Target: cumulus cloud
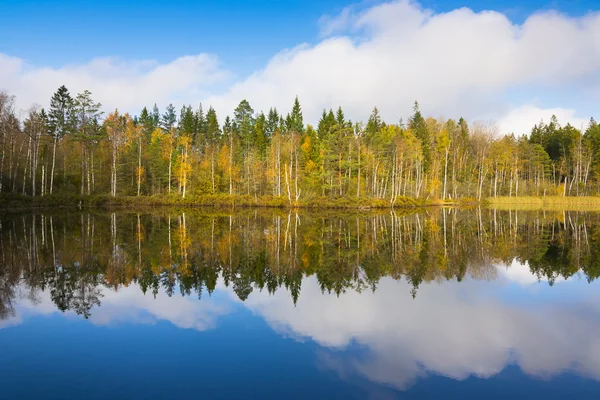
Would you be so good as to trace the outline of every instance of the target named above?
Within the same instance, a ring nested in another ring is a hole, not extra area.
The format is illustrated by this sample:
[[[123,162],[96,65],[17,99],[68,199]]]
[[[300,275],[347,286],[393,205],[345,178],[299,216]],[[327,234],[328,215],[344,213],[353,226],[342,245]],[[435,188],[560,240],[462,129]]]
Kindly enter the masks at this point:
[[[194,102],[208,94],[207,90],[215,85],[223,82],[230,78],[230,74],[220,68],[218,60],[215,56],[204,54],[181,57],[169,63],[161,64],[152,60],[130,61],[113,58],[97,58],[84,65],[68,65],[59,68],[41,67],[30,65],[21,59],[0,53],[0,87],[15,95],[19,108],[25,109],[35,102],[46,107],[50,98],[59,86],[64,84],[75,94],[86,89],[91,91],[94,99],[101,102],[104,110],[118,109],[137,113],[144,105],[151,106],[156,102],[163,107],[170,103],[180,104]]]
[[[371,6],[349,6],[338,15],[322,17],[320,21],[322,40],[313,45],[301,44],[274,55],[262,69],[234,81],[231,74],[221,67],[216,56],[204,55],[183,57],[167,64],[160,64],[154,61],[120,61],[112,59],[98,59],[84,65],[49,68],[31,66],[17,58],[0,55],[0,85],[17,95],[21,105],[45,101],[57,86],[64,83],[76,90],[89,89],[106,105],[137,112],[142,105],[203,102],[214,105],[220,115],[230,114],[240,100],[246,98],[257,111],[267,111],[271,105],[288,112],[295,95],[299,96],[307,122],[316,123],[323,108],[342,106],[349,117],[355,120],[366,120],[373,106],[377,106],[385,119],[392,122],[409,115],[414,101],[419,99],[425,114],[450,118],[498,120],[503,132],[527,133],[532,124],[555,113],[577,127],[590,117],[581,109],[582,95],[600,91],[600,13],[590,13],[581,17],[571,17],[551,11],[533,14],[521,24],[512,23],[504,14],[494,11],[474,12],[466,7],[439,14],[426,9],[414,1],[400,0]],[[539,105],[539,98],[552,99],[556,103]]]
[[[258,109],[266,109],[272,104],[287,105],[297,93],[310,120],[315,121],[322,109],[342,105],[347,114],[356,119],[366,119],[373,106],[377,105],[384,117],[392,122],[408,115],[415,99],[419,100],[425,112],[436,116],[496,119],[507,129],[522,131],[529,120],[516,120],[512,114],[511,89],[523,92],[525,87],[535,95],[525,101],[525,111],[533,108],[527,104],[544,93],[562,90],[598,77],[600,70],[600,14],[590,14],[580,18],[572,18],[552,12],[531,15],[522,25],[512,23],[504,14],[492,11],[476,13],[466,7],[438,15],[408,0],[380,4],[355,13],[348,7],[337,17],[328,17],[324,23],[324,33],[354,32],[350,34],[328,37],[314,46],[302,45],[276,55],[264,69],[233,85],[226,93],[208,99],[223,109],[232,109],[239,98],[247,98]],[[577,100],[575,92],[562,96],[559,108],[567,110]],[[539,108],[534,121],[549,117],[553,111]],[[574,112],[564,112],[565,118],[577,119]],[[512,118],[504,122],[504,116]]]

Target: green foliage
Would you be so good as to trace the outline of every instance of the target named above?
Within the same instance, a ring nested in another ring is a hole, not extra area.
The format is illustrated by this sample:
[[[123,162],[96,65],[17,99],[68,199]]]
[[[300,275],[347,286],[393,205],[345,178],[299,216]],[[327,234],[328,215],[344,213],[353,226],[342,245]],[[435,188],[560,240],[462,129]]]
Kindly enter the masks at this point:
[[[63,85],[55,92],[50,101],[50,108],[48,114],[48,133],[52,138],[60,139],[66,135],[69,135],[74,133],[76,129],[76,116],[74,111],[75,101],[70,95],[68,89]]]
[[[304,128],[303,117],[300,104],[297,95],[292,108],[292,111],[289,117],[289,121],[287,125],[288,131],[295,132],[301,134],[304,132]]]
[[[243,99],[239,104],[234,111],[234,120],[235,128],[234,130],[239,137],[243,145],[244,153],[248,153],[254,144],[254,131],[253,126],[255,122],[253,116],[254,111],[247,100]]]
[[[425,171],[428,172],[431,162],[431,152],[430,148],[431,144],[431,137],[426,123],[420,111],[418,102],[415,101],[414,107],[413,109],[414,113],[409,122],[409,128],[414,131],[417,138],[421,141],[423,154]]]
[[[374,108],[370,116],[367,124],[365,129],[368,140],[372,140],[377,136],[380,131],[385,125],[382,120],[377,107]]]
[[[210,144],[214,144],[219,140],[221,136],[221,132],[216,112],[213,107],[210,107],[207,113],[206,118],[206,141]]]
[[[124,116],[128,123],[123,135],[113,136],[112,123],[104,123],[100,107],[86,90],[73,100],[63,85],[52,97],[50,109],[38,111],[39,118],[19,120],[9,106],[3,106],[0,175],[0,192],[37,195],[70,193],[78,189],[82,196],[115,192],[115,198],[136,194],[162,196],[166,194],[189,197],[224,194],[249,196],[254,201],[272,195],[286,199],[288,206],[317,203],[323,198],[335,205],[364,198],[377,204],[402,205],[404,198],[422,199],[428,203],[474,198],[529,196],[591,196],[600,194],[600,129],[593,118],[584,133],[569,125],[561,126],[556,118],[534,126],[530,136],[499,135],[493,124],[479,123],[468,124],[466,120],[425,118],[416,102],[408,124],[398,123],[386,124],[375,106],[366,124],[351,121],[341,107],[324,109],[315,129],[305,123],[299,99],[295,97],[290,113],[283,115],[274,108],[256,113],[247,100],[242,100],[233,111],[233,118],[226,116],[221,127],[215,109],[183,105],[177,114],[172,103],[161,114],[157,106],[142,109],[139,116]],[[38,119],[44,128],[40,136],[34,128]],[[3,93],[0,99],[11,99]]]
[[[165,113],[161,116],[160,123],[163,130],[168,132],[175,127],[177,120],[176,112],[175,111],[175,107],[171,104],[169,104],[166,109]]]

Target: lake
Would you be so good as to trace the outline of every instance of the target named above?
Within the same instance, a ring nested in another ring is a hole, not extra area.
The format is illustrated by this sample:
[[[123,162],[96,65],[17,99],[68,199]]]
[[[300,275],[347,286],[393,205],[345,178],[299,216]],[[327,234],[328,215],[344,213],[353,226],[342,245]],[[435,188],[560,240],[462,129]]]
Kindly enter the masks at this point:
[[[163,209],[142,212],[93,210],[80,212],[62,210],[0,214],[0,397],[8,399],[87,399],[374,398],[532,398],[598,398],[600,388],[600,213],[434,208],[421,212],[352,212],[328,211]]]

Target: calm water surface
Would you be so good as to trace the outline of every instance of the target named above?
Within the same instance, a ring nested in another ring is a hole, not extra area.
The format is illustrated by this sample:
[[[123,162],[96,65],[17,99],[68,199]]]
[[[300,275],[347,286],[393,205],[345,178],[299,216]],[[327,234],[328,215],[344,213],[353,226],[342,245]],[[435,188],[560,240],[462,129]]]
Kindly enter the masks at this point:
[[[371,398],[539,398],[598,398],[600,394],[600,291],[596,280],[600,273],[600,213],[432,209],[422,213],[318,213],[256,210],[224,211],[92,212],[88,213],[56,212],[0,215],[0,397],[8,399],[86,399]]]

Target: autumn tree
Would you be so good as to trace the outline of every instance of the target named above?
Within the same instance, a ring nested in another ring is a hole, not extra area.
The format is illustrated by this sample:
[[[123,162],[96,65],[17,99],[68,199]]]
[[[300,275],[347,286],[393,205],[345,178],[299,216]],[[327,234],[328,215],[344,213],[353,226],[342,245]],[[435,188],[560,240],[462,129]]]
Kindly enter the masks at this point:
[[[109,141],[111,144],[111,153],[112,157],[111,164],[111,195],[115,198],[117,190],[117,160],[120,152],[126,140],[126,134],[128,129],[128,125],[132,125],[131,117],[128,114],[124,115],[119,114],[118,110],[113,111],[115,112],[109,114],[104,122]]]
[[[141,192],[141,185],[144,174],[144,169],[142,165],[142,150],[145,137],[144,132],[144,125],[140,122],[136,123],[133,118],[127,116],[126,120],[125,135],[127,144],[131,147],[137,147],[137,167],[135,172],[137,184],[137,196],[140,196]]]

